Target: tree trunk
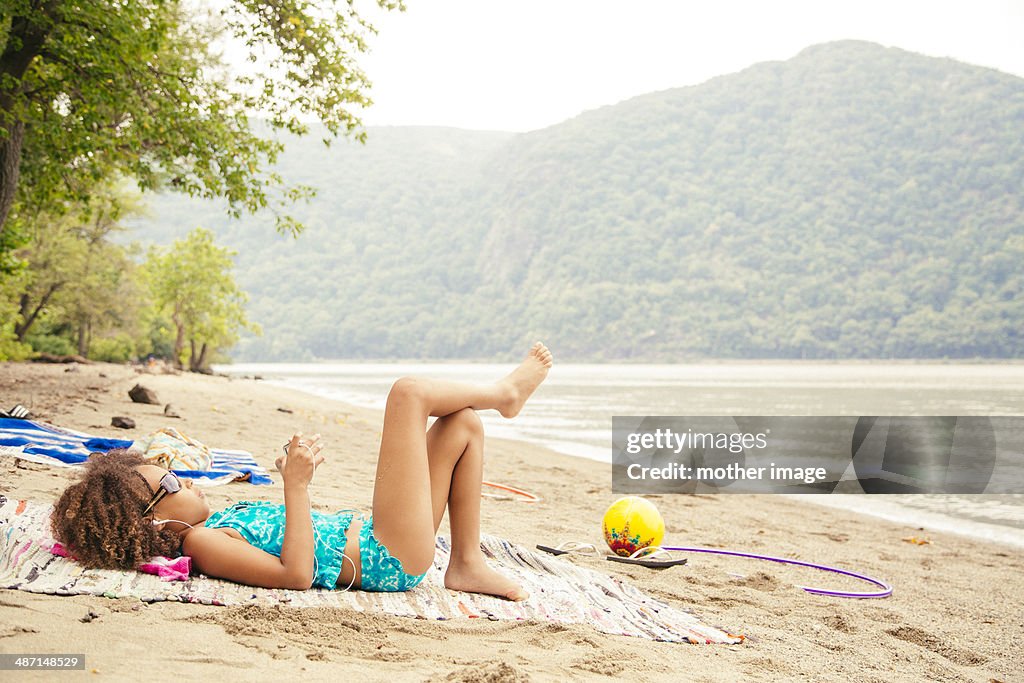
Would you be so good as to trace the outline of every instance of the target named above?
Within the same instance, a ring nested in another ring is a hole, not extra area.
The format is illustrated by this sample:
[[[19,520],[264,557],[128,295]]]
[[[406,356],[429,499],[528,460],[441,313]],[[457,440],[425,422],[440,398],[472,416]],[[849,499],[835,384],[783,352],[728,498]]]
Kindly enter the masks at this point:
[[[87,357],[91,340],[91,321],[87,320],[81,320],[78,331],[78,354],[83,357]]]
[[[12,207],[19,179],[25,126],[17,111],[17,100],[23,91],[21,82],[31,63],[41,52],[44,44],[56,24],[58,0],[45,0],[39,3],[32,3],[24,16],[16,15],[12,17],[0,57],[0,123],[4,132],[0,134],[0,236],[2,236],[7,219]]]
[[[181,319],[180,311],[176,309],[172,316],[172,320],[176,328],[176,337],[174,347],[174,364],[176,369],[181,370],[182,366],[181,357],[184,349],[185,335],[184,325]]]
[[[199,358],[194,369],[194,371],[206,374],[211,374],[210,370],[208,366],[208,361],[207,357],[209,348],[207,343],[203,343],[201,347]]]
[[[52,296],[62,287],[64,283],[57,283],[50,286],[33,310],[29,314],[30,302],[28,294],[22,294],[20,298],[20,314],[23,321],[16,325],[14,329],[17,341],[24,341],[24,338],[39,314],[45,307]]]
[[[204,374],[213,374],[208,366],[208,356],[209,348],[207,343],[202,343],[197,354],[196,343],[196,339],[190,340],[191,355],[189,365],[189,371]]]
[[[13,204],[20,172],[20,166],[25,125],[23,121],[17,121],[6,128],[6,135],[0,133],[0,235],[2,235],[5,224]]]
[[[197,363],[196,344],[195,339],[190,339],[190,349],[189,370],[193,372],[197,370]]]

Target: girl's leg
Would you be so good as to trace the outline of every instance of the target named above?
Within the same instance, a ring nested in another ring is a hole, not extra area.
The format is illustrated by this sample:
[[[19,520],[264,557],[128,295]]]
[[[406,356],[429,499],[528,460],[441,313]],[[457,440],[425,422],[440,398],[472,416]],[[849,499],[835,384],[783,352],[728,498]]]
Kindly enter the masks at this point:
[[[482,423],[476,412],[469,407],[437,419],[426,433],[426,443],[430,483],[433,518],[433,529],[436,534],[445,512],[453,502],[456,507],[468,507],[471,512],[474,503],[478,512],[480,500],[479,492],[482,480],[484,431]],[[459,524],[453,521],[453,547],[467,538],[473,542],[479,542],[479,520],[474,524]],[[463,490],[458,484],[468,479],[477,478],[477,495],[464,500]]]
[[[428,417],[449,415],[465,408],[498,410],[506,417],[514,416],[545,377],[551,365],[551,353],[539,342],[531,349],[523,363],[506,377],[491,385],[476,385],[430,379],[402,378],[396,382],[388,396],[373,499],[374,528],[376,536],[402,564],[409,574],[426,572],[433,560],[434,550],[435,516],[425,428]]]
[[[436,420],[426,436],[430,472],[435,534],[447,506],[451,530],[451,555],[444,581],[446,587],[456,590],[491,594],[514,600],[523,600],[529,596],[518,583],[494,571],[487,565],[480,547],[480,517],[484,435],[482,423],[474,410],[466,408]]]

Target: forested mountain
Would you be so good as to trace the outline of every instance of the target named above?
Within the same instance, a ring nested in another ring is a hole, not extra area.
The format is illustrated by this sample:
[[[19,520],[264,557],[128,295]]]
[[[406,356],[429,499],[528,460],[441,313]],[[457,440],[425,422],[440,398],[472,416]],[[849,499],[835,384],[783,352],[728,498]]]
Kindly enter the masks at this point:
[[[288,180],[316,185],[320,195],[293,212],[308,228],[297,240],[274,235],[271,219],[232,221],[215,205],[166,195],[151,198],[152,215],[134,227],[136,239],[166,243],[200,224],[216,230],[219,242],[239,250],[237,280],[251,295],[249,318],[264,327],[264,337],[242,340],[234,355],[249,360],[412,357],[492,358],[540,337],[564,359],[678,360],[699,358],[1024,357],[1024,80],[1001,72],[849,40],[811,47],[789,61],[764,63],[699,85],[654,93],[589,112],[555,126],[521,135],[432,128],[371,128],[366,146],[340,142],[327,149],[314,137],[290,141],[279,170]]]

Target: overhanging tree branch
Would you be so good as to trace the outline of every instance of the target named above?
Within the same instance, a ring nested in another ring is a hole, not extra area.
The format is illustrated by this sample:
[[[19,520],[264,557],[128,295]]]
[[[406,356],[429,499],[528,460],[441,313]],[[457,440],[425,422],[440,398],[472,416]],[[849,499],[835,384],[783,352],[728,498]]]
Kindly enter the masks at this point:
[[[16,3],[19,10],[0,54],[0,238],[15,201],[37,203],[32,197],[55,192],[70,175],[95,180],[113,173],[137,175],[142,189],[154,189],[159,177],[156,168],[174,169],[174,176],[191,179],[171,188],[195,195],[226,197],[230,213],[253,212],[296,195],[265,169],[273,162],[281,146],[252,132],[245,111],[265,112],[271,127],[301,134],[307,131],[302,114],[315,114],[333,135],[343,131],[361,139],[359,117],[350,109],[370,104],[364,91],[370,85],[352,57],[368,48],[364,35],[373,29],[348,1],[308,2],[293,0],[230,0],[224,26],[216,29],[201,16],[187,15],[181,3],[144,0],[4,0]],[[251,48],[279,53],[282,70],[231,81],[211,49],[212,38],[221,32],[241,36]],[[285,214],[276,212],[279,231],[301,228]],[[382,9],[404,9],[399,1],[375,0]],[[110,122],[124,122],[129,115],[132,123],[127,128]]]

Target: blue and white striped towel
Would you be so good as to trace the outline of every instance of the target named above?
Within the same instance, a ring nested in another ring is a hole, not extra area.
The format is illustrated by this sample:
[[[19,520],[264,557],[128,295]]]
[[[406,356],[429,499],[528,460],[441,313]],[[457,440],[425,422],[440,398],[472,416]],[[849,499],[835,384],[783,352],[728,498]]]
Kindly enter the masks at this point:
[[[85,462],[91,453],[102,452],[117,448],[129,448],[133,442],[129,440],[98,438],[91,435],[30,420],[0,418],[0,455],[6,455],[45,464],[61,466],[77,466]],[[195,479],[198,484],[211,486],[242,479],[256,485],[268,485],[273,483],[266,469],[257,464],[251,453],[241,450],[211,449],[213,461],[210,471],[174,470],[179,476]]]

